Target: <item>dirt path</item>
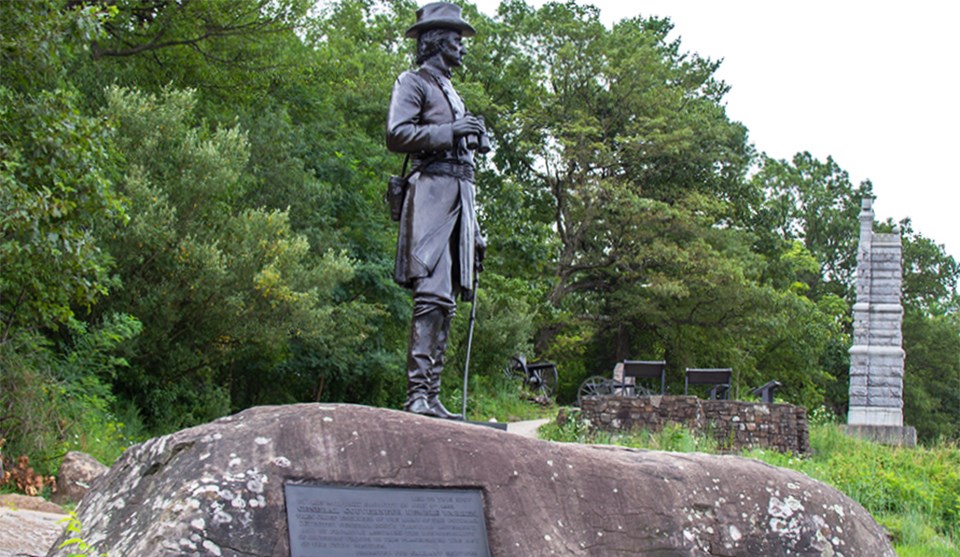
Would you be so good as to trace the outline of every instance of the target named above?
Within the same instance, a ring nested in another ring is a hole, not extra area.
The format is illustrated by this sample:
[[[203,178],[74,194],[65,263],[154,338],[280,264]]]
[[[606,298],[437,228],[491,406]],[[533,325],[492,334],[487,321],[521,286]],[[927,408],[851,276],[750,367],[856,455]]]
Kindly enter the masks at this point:
[[[40,498],[17,495],[5,495],[0,498],[0,557],[43,557],[66,526],[62,521],[66,516],[59,507]]]
[[[538,438],[537,431],[539,427],[549,422],[549,419],[537,419],[539,420],[534,420],[518,422],[508,424],[507,429],[508,432],[532,438]]]

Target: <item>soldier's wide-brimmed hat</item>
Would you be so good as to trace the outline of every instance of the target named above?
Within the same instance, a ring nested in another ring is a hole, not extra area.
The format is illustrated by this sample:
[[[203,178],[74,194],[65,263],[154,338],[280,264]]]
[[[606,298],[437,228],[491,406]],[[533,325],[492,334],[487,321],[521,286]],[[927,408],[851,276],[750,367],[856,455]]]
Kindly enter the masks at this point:
[[[457,30],[465,37],[475,36],[477,31],[462,18],[462,12],[460,7],[448,2],[435,2],[423,6],[416,12],[417,22],[406,31],[405,36],[409,38],[418,38],[421,33],[428,30],[441,28]]]

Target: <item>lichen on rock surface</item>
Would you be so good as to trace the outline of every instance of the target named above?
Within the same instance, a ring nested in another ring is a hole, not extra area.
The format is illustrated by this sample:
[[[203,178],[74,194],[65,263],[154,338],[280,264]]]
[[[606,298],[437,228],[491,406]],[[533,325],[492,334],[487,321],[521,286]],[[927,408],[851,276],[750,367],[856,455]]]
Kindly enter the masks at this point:
[[[361,406],[312,404],[253,408],[242,413],[133,446],[86,495],[77,510],[88,542],[112,555],[162,556],[171,555],[236,557],[290,555],[283,483],[312,482],[336,485],[478,489],[482,491],[490,549],[494,557],[554,555],[591,556],[616,555],[736,555],[895,556],[883,530],[862,507],[834,489],[798,473],[739,457],[673,453],[550,443],[507,434],[493,429]],[[67,553],[51,550],[48,557],[63,557]]]

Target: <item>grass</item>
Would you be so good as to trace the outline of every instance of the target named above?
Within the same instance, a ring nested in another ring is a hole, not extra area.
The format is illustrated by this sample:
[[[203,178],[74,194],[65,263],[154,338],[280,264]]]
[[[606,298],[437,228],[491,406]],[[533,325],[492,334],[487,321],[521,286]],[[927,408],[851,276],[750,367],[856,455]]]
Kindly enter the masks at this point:
[[[472,376],[468,392],[468,407],[467,418],[472,421],[486,421],[513,422],[556,417],[559,407],[553,402],[542,404],[535,401],[531,393],[525,390],[521,382],[511,380],[501,374],[488,376],[482,375]],[[443,401],[448,409],[459,413],[462,405],[462,384],[442,392]]]
[[[810,427],[812,454],[809,458],[797,458],[770,451],[751,450],[744,455],[776,465],[797,470],[835,487],[863,505],[892,535],[895,547],[900,555],[916,555],[931,556],[960,554],[960,447],[954,442],[943,441],[931,446],[919,446],[915,448],[892,447],[848,437],[834,423]]]
[[[539,438],[550,441],[613,445],[645,449],[679,452],[700,452],[713,453],[718,452],[718,443],[712,438],[696,435],[677,424],[669,423],[660,431],[652,432],[645,429],[626,433],[616,433],[589,429],[584,422],[578,419],[575,414],[564,419],[556,420],[542,426],[539,431]]]

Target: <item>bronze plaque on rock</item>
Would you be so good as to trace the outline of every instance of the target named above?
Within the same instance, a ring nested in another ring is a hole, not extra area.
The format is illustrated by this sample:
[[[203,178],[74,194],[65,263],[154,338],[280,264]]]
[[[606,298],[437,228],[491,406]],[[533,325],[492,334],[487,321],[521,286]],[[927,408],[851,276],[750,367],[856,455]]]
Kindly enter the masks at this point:
[[[301,484],[287,483],[284,487],[291,557],[490,557],[481,490],[472,489],[432,489],[385,487],[358,487],[321,484]]]

